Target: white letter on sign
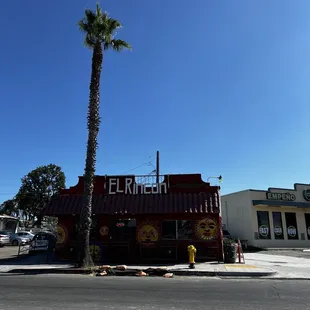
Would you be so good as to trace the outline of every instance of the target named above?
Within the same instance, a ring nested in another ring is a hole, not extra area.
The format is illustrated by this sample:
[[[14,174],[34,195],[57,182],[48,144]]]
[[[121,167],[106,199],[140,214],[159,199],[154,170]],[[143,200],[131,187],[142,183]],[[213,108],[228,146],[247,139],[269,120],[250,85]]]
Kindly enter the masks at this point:
[[[115,191],[112,191],[112,186],[116,186],[118,184],[115,182],[116,180],[115,178],[111,178],[110,180],[109,178],[109,192],[107,193],[111,194],[115,194]]]
[[[132,194],[131,184],[132,184],[133,179],[131,178],[125,178],[125,194]]]
[[[117,179],[117,188],[116,192],[119,193],[123,193],[124,191],[119,188],[119,179]]]

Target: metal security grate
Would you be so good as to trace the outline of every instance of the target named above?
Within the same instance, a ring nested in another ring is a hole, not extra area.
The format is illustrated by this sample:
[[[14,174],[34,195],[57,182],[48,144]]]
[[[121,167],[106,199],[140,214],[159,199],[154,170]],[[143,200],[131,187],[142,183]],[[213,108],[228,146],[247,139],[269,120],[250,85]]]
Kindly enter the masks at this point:
[[[135,178],[135,182],[138,184],[156,184],[156,175],[151,174],[149,175],[136,175]],[[159,175],[159,183],[163,182],[164,180],[164,175]]]

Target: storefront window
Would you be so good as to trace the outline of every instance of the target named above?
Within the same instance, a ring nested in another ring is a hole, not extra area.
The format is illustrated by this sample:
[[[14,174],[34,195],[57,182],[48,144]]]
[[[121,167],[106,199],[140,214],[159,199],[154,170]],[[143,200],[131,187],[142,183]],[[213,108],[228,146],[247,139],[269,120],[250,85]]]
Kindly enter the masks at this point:
[[[192,222],[187,220],[166,220],[162,222],[162,239],[171,239],[176,240],[174,239],[184,240],[188,240],[192,239],[193,235],[193,233]]]
[[[272,212],[273,219],[274,233],[274,238],[277,239],[284,239],[283,227],[282,223],[282,219],[281,212]]]
[[[260,239],[270,239],[270,231],[269,216],[269,212],[267,211],[257,211],[258,228],[259,238]]]
[[[285,212],[286,226],[288,239],[298,239],[298,233],[296,217],[296,213]]]
[[[177,231],[176,226],[177,225],[176,220],[166,220],[162,222],[162,239],[177,239],[176,235]]]
[[[308,238],[310,241],[310,213],[306,213],[305,215],[306,229]]]
[[[136,238],[136,220],[134,219],[119,219],[115,220],[112,220],[109,228],[110,240],[117,241],[122,241],[126,242],[128,241],[135,240]]]
[[[187,220],[178,220],[177,223],[177,229],[178,227],[177,233],[177,237],[178,239],[189,240],[193,238],[193,233],[192,222]]]

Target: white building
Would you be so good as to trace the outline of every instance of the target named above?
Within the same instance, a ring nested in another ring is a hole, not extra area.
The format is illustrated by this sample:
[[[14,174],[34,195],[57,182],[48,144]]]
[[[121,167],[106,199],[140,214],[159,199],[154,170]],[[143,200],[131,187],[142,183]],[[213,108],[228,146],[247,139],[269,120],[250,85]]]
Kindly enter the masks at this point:
[[[222,218],[224,228],[228,230],[233,237],[243,240],[248,240],[248,244],[253,246],[265,248],[274,248],[291,247],[293,248],[310,246],[310,184],[294,184],[294,189],[270,188],[266,191],[262,190],[254,190],[250,189],[221,196]]]
[[[19,219],[18,218],[7,215],[0,215],[0,230],[4,230],[9,232],[13,232],[15,233],[18,227],[19,221]]]

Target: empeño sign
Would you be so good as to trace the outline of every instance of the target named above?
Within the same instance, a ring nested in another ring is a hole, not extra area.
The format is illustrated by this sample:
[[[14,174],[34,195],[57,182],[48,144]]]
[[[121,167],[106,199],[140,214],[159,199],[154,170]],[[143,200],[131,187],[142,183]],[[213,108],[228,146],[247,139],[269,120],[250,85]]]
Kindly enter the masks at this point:
[[[294,194],[290,193],[282,193],[266,192],[266,198],[270,200],[275,200],[290,201],[294,201],[296,200],[296,196]]]
[[[165,183],[155,183],[139,184],[135,183],[133,178],[125,178],[124,181],[124,186],[122,189],[120,186],[120,180],[117,178],[110,178],[108,181],[108,194],[162,194],[166,194],[167,192],[167,184]]]

